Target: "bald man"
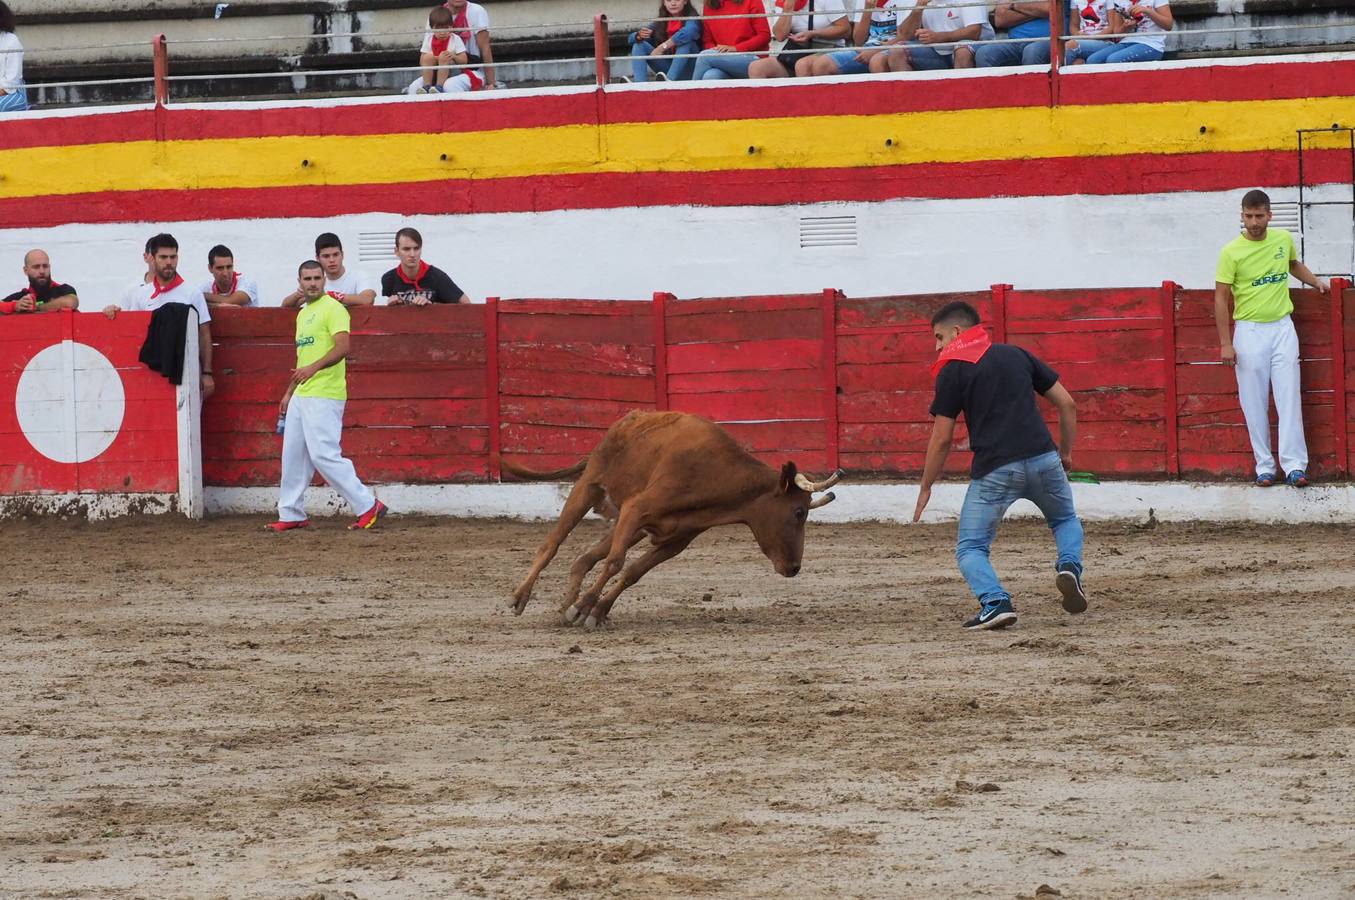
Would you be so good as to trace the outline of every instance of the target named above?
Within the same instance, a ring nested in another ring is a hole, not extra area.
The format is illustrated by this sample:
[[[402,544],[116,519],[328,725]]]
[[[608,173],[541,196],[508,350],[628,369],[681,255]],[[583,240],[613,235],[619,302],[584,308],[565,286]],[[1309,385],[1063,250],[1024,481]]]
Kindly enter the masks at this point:
[[[51,277],[51,266],[48,254],[41,249],[34,249],[25,254],[23,270],[28,282],[28,286],[0,300],[0,314],[15,313],[50,312],[63,309],[78,309],[79,301],[75,287],[55,282]]]

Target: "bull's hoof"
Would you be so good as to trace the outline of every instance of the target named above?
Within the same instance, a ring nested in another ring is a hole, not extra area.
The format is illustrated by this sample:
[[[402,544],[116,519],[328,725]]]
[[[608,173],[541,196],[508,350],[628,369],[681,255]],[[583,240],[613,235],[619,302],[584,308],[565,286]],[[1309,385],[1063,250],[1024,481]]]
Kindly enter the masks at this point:
[[[592,631],[599,631],[607,629],[611,627],[610,621],[607,617],[598,618],[590,614],[586,619],[584,625],[585,628]]]
[[[575,605],[571,605],[563,610],[562,611],[562,615],[565,622],[569,624],[574,624],[581,614],[580,610]]]

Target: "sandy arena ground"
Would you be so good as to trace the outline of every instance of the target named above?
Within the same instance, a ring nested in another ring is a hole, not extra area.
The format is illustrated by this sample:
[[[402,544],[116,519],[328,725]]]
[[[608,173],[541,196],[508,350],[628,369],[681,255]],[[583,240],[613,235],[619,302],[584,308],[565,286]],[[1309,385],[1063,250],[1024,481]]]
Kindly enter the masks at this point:
[[[0,710],[0,895],[28,897],[864,896],[877,897],[1335,897],[1355,894],[1355,658],[1349,620],[1355,586],[1351,528],[1090,527],[1088,540],[1090,612],[1070,618],[1052,597],[1051,540],[1038,523],[1007,523],[995,557],[1016,594],[1020,625],[1008,632],[970,635],[957,626],[973,609],[950,555],[955,526],[812,526],[800,578],[777,578],[744,531],[713,532],[623,596],[603,634],[559,627],[553,609],[570,557],[599,527],[585,526],[547,573],[522,619],[502,608],[546,526],[393,518],[382,531],[349,535],[335,519],[301,534],[265,535],[262,518],[230,518],[193,526],[170,517],[99,524],[4,522]]]

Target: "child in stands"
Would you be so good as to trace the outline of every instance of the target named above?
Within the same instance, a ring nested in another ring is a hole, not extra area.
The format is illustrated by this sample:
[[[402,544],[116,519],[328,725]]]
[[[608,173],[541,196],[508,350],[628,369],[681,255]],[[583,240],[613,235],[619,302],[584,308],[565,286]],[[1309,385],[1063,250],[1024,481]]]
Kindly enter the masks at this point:
[[[472,89],[464,72],[454,74],[451,69],[442,67],[467,64],[468,56],[464,42],[452,29],[453,14],[446,6],[439,6],[430,11],[428,18],[431,36],[421,48],[420,65],[424,67],[421,86],[416,88],[415,93],[423,94],[466,91]]]
[[[1118,45],[1112,40],[1103,39],[1119,33],[1117,29],[1122,26],[1123,20],[1116,16],[1112,22],[1107,0],[1070,0],[1072,30],[1077,39],[1068,41],[1065,50],[1065,65],[1078,65],[1086,63],[1092,54],[1105,49],[1113,49]]]
[[[695,18],[698,14],[690,0],[661,0],[657,20],[650,25],[632,33],[629,37],[632,59],[632,77],[635,82],[646,82],[651,68],[660,80],[675,81],[687,80],[690,76],[695,56],[701,49],[701,23],[697,21],[662,21],[671,18]]]
[[[769,48],[770,30],[762,0],[705,0],[702,14],[708,17],[703,23],[703,50],[697,59],[692,80],[712,80],[748,77],[748,68]]]

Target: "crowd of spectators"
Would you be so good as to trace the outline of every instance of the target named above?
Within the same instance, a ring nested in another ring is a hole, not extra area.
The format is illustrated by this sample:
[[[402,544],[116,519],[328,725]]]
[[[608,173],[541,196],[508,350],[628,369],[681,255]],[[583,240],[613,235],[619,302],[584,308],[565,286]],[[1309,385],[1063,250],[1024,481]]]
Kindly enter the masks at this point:
[[[179,245],[172,235],[160,233],[147,240],[143,253],[144,269],[116,301],[101,308],[110,318],[121,311],[152,311],[167,302],[178,302],[195,307],[202,323],[210,323],[212,312],[223,307],[300,306],[304,295],[297,289],[281,297],[277,303],[265,302],[257,281],[235,267],[235,253],[223,244],[214,245],[208,252],[205,278],[186,277],[180,270]],[[406,226],[396,233],[393,251],[398,263],[378,279],[346,265],[342,242],[336,234],[327,231],[314,239],[314,259],[324,271],[327,293],[348,307],[380,304],[394,306],[425,306],[436,303],[471,303],[470,299],[445,271],[422,260],[423,238],[418,230]],[[0,315],[43,313],[80,307],[80,298],[75,287],[53,280],[49,254],[40,248],[25,253],[22,266],[24,284],[0,300]]]
[[[652,72],[662,80],[798,77],[1022,65],[1050,64],[1050,3],[1062,4],[1062,0],[1004,0],[992,8],[981,0],[775,0],[768,9],[761,0],[704,0],[699,22],[673,21],[697,15],[689,0],[662,0],[655,22],[629,35],[633,72],[622,80],[645,81]],[[1162,59],[1166,33],[1175,26],[1169,0],[1068,0],[1064,13],[1065,64],[1136,62]],[[694,56],[695,66],[682,65]]]

